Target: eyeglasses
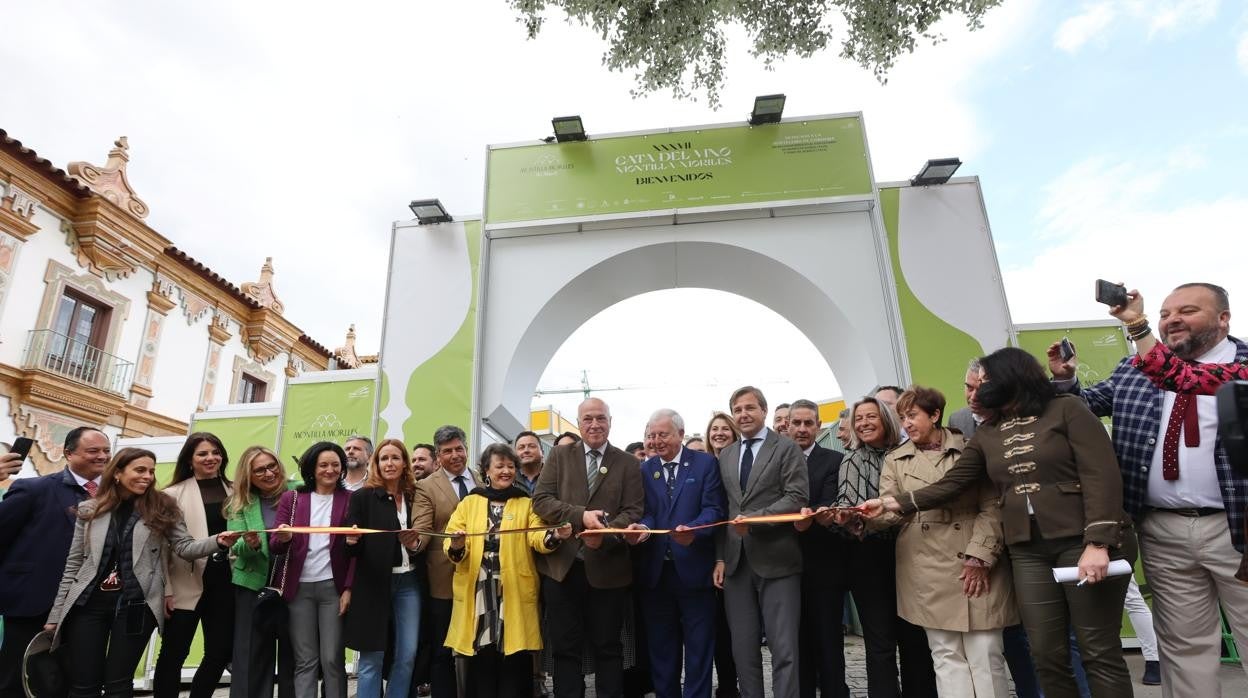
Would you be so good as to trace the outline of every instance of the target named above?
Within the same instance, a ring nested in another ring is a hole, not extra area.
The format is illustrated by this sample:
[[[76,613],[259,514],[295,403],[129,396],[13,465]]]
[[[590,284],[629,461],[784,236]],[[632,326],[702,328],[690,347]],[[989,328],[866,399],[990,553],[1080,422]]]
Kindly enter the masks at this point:
[[[267,473],[274,473],[278,471],[278,465],[275,461],[269,464],[256,467],[252,469],[252,475],[261,475]]]

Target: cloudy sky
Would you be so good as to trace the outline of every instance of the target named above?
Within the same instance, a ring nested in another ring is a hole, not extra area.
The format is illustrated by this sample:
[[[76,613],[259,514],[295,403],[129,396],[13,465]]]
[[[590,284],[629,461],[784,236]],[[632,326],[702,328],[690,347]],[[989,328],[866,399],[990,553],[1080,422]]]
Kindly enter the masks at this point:
[[[969,35],[956,21],[944,27],[948,41],[903,58],[884,87],[863,70],[828,55],[784,62],[769,73],[753,62],[735,35],[721,110],[659,94],[634,100],[631,75],[609,74],[600,65],[602,42],[589,31],[554,20],[531,42],[503,0],[368,2],[50,1],[6,4],[0,23],[0,127],[61,167],[76,159],[102,163],[116,136],[130,136],[130,180],[152,209],[148,223],[234,283],[254,279],[265,256],[272,256],[288,317],[326,345],[337,346],[351,321],[359,329],[361,350],[374,351],[380,336],[389,228],[413,197],[438,196],[459,216],[481,211],[485,145],[545,137],[552,115],[581,113],[591,134],[741,120],[757,94],[787,93],[787,116],[863,110],[878,180],[905,179],[928,157],[958,155],[982,182],[1014,320],[1028,322],[1102,317],[1104,310],[1089,299],[1092,278],[1124,279],[1143,290],[1153,312],[1168,287],[1201,277],[1244,291],[1243,255],[1248,201],[1242,182],[1248,151],[1248,14],[1243,3],[1212,0],[1109,0],[1064,3],[1008,0]],[[623,441],[640,430],[640,415],[666,401],[699,423],[737,383],[759,382],[778,400],[836,395],[835,379],[806,340],[763,307],[721,294],[686,290],[640,296],[596,317],[556,355],[540,387],[575,388],[584,369],[595,386],[628,388],[610,393]],[[582,338],[596,327],[631,328],[640,339],[661,330],[656,316],[674,321],[746,314],[776,325],[776,340],[750,354],[716,357],[664,354],[633,363],[599,355]],[[535,401],[569,407],[576,399],[549,395]],[[681,385],[679,400],[654,388]]]

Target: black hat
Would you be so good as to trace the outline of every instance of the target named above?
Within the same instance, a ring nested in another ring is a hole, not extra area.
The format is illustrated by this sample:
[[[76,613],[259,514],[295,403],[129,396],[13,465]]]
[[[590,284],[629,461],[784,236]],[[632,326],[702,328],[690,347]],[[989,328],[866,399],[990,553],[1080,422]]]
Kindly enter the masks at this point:
[[[41,631],[32,640],[27,647],[23,660],[23,684],[27,698],[66,698],[68,691],[67,679],[60,662],[60,651],[54,652],[53,643],[55,635],[54,631]]]

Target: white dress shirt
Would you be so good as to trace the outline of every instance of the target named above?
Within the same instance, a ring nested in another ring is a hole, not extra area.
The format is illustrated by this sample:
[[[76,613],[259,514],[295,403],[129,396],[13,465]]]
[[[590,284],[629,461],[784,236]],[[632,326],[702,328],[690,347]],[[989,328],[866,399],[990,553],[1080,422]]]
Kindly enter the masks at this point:
[[[457,479],[462,475],[465,479],[465,485],[469,493],[479,485],[476,482],[471,468],[466,465],[459,475],[452,474],[444,468],[438,469],[450,482],[453,491],[458,495],[459,492]]]
[[[1146,502],[1149,506],[1161,508],[1212,508],[1221,509],[1225,507],[1215,465],[1215,450],[1218,431],[1216,396],[1194,395],[1199,422],[1200,446],[1188,448],[1185,436],[1180,436],[1178,448],[1179,475],[1176,480],[1165,480],[1163,472],[1163,447],[1165,435],[1177,393],[1166,391],[1164,395],[1155,447],[1149,474]],[[1237,347],[1228,338],[1195,360],[1200,363],[1233,363]]]

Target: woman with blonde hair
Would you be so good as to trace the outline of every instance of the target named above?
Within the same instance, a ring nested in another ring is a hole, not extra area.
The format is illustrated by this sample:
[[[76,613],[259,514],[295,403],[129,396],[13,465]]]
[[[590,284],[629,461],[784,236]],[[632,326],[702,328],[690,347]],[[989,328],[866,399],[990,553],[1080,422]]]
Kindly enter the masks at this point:
[[[164,557],[169,551],[184,560],[196,560],[227,549],[237,538],[237,533],[225,532],[197,540],[190,537],[175,499],[155,489],[155,454],[140,448],[121,448],[103,472],[96,496],[81,503],[65,568],[45,630],[55,631],[54,645],[64,640],[70,698],[131,696],[133,674],[153,629],[164,630]]]
[[[235,620],[230,689],[231,698],[271,698],[274,692],[275,663],[278,673],[277,690],[279,698],[294,698],[293,673],[293,657],[283,601],[267,602],[257,609],[257,594],[266,586],[280,587],[282,583],[282,567],[274,568],[267,533],[257,532],[277,528],[276,505],[286,489],[286,473],[275,453],[264,446],[251,446],[243,452],[234,474],[234,491],[223,507],[228,530],[247,531],[233,546],[232,580],[235,594]]]
[[[741,438],[741,433],[735,422],[728,414],[718,411],[714,411],[705,432],[707,449],[711,455],[718,457],[719,451]]]
[[[413,561],[418,538],[411,528],[416,481],[407,450],[401,440],[387,439],[378,444],[371,457],[367,477],[361,488],[352,494],[346,523],[362,528],[399,532],[346,537],[347,551],[356,561],[353,595],[355,600],[345,615],[344,639],[347,646],[360,652],[357,693],[360,698],[378,698],[382,696],[383,664],[389,637],[393,636],[392,661],[384,692],[385,698],[406,698],[409,692],[419,637],[421,596]]]

